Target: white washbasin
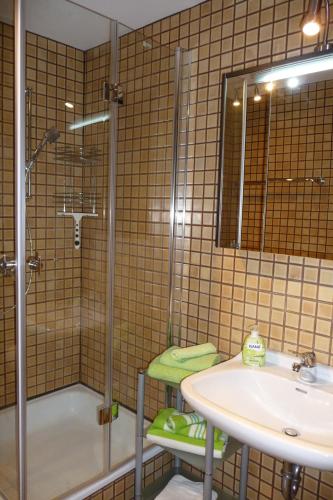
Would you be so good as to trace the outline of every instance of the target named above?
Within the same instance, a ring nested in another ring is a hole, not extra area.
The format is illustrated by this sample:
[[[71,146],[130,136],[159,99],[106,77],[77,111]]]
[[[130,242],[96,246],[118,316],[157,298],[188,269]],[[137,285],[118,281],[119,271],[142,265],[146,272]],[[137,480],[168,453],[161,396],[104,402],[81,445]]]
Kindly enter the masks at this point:
[[[181,385],[181,391],[185,399],[192,407],[215,425],[240,441],[266,453],[292,463],[327,470],[333,470],[333,368],[322,365],[316,367],[316,383],[306,383],[299,380],[299,375],[292,371],[292,364],[297,358],[268,350],[266,366],[262,368],[252,368],[243,366],[240,354],[228,361],[184,379]],[[290,436],[285,433],[285,429],[297,430],[298,436]]]

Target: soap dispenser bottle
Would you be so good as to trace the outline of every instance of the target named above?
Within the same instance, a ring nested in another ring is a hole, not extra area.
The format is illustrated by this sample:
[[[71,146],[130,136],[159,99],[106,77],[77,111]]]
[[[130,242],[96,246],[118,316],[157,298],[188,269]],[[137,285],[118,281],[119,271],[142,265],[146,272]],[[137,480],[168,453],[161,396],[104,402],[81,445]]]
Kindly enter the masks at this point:
[[[266,349],[265,343],[264,339],[260,335],[258,325],[254,325],[250,327],[250,334],[246,337],[243,345],[242,354],[242,360],[244,365],[254,367],[261,367],[265,365]]]

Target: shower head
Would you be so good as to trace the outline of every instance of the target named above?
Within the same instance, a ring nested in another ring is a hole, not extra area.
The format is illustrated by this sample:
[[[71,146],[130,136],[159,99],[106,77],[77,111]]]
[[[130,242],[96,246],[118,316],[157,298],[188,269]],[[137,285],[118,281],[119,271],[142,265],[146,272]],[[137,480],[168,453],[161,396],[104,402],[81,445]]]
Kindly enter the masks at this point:
[[[38,156],[40,153],[48,143],[50,144],[54,143],[59,139],[60,135],[60,133],[57,128],[49,128],[45,133],[42,141],[41,141],[32,155],[31,159],[28,162],[26,166],[26,172],[30,172],[32,169],[37,160]]]
[[[45,139],[47,143],[51,144],[57,141],[60,136],[60,133],[57,128],[51,128],[46,131],[44,138]]]

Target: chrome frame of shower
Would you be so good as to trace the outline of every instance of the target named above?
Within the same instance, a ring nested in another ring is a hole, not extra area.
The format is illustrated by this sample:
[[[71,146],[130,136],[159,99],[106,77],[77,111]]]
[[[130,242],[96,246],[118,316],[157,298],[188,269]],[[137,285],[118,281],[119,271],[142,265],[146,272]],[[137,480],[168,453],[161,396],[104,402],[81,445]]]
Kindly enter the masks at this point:
[[[105,368],[105,404],[110,407],[113,401],[112,388],[112,350],[114,306],[115,257],[116,248],[115,241],[115,221],[116,199],[116,177],[117,155],[117,135],[118,113],[118,102],[111,100],[109,105],[110,109],[109,134],[109,172],[108,195],[108,231],[107,254],[107,271],[109,279],[107,285],[107,326],[106,345]],[[118,22],[114,20],[110,20],[110,43],[111,49],[110,53],[111,59],[110,72],[109,76],[110,82],[117,82],[119,74],[118,47],[119,27]],[[110,471],[111,461],[111,454],[112,444],[110,423],[108,426],[107,467]]]
[[[175,333],[173,320],[174,310],[175,270],[176,264],[175,257],[179,251],[181,255],[180,284],[180,290],[182,290],[183,278],[184,256],[184,245],[186,218],[186,198],[188,153],[189,123],[190,109],[190,73],[184,78],[183,73],[185,64],[191,66],[191,53],[180,47],[175,48],[174,106],[173,127],[173,153],[170,201],[169,249],[168,272],[168,309],[167,332],[167,339],[168,347],[175,343]],[[184,93],[183,82],[187,79],[187,99],[185,103],[183,101]],[[183,193],[181,198],[179,192],[180,188],[179,177],[183,173]],[[180,138],[183,131],[185,138],[185,144],[181,143]],[[179,169],[179,160],[183,161],[183,169]],[[177,240],[181,238],[181,248],[177,247]],[[181,215],[181,223],[178,225],[177,215]],[[182,209],[177,205],[182,197]],[[178,228],[181,228],[181,235],[178,239]],[[180,156],[180,151],[184,149],[183,156]],[[182,301],[180,297],[180,315]],[[181,112],[185,109],[185,115]],[[187,58],[185,63],[185,53]]]
[[[25,296],[25,112],[26,108],[25,97],[25,23],[24,0],[14,0],[15,26],[14,25],[15,38],[15,148],[15,234],[16,256],[16,366],[17,408],[16,406],[17,449],[18,494],[21,500],[27,498],[26,438],[26,346],[25,335],[26,319]]]
[[[182,51],[179,46],[175,50],[175,72],[174,83],[175,87],[174,92],[174,109],[173,132],[173,156],[171,182],[170,204],[169,227],[169,250],[168,273],[168,310],[167,333],[167,347],[171,346],[173,342],[172,327],[172,321],[174,286],[174,262],[175,246],[174,242],[175,236],[175,222],[176,200],[176,187],[178,162],[179,140],[179,112],[181,87],[180,82],[180,78],[182,63]]]

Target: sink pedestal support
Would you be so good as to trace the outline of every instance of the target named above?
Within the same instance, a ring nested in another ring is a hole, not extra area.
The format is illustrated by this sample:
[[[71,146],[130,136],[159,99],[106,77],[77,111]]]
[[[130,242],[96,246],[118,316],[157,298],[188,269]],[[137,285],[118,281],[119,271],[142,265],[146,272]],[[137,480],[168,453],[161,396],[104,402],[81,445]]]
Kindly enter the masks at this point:
[[[206,440],[205,455],[205,472],[203,490],[203,500],[211,500],[212,496],[213,478],[213,462],[214,440],[214,428],[212,424],[207,420]],[[239,496],[239,500],[246,500],[247,486],[248,467],[249,459],[249,449],[248,445],[244,444],[242,446],[241,464],[240,473]]]
[[[248,445],[244,444],[242,446],[241,466],[240,475],[239,496],[239,500],[246,500],[247,486],[248,469],[249,457],[249,449]]]
[[[203,500],[211,500],[212,496],[213,472],[213,464],[214,442],[214,428],[212,424],[207,420],[206,440],[205,455],[205,472],[203,488]]]
[[[281,473],[282,473],[281,488],[284,499],[291,500],[295,498],[301,481],[301,476],[302,466],[284,461],[283,466]]]

